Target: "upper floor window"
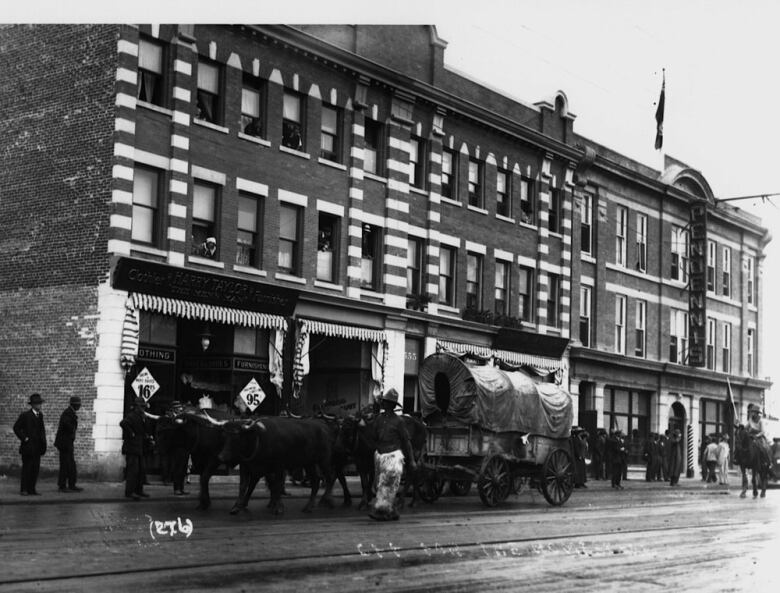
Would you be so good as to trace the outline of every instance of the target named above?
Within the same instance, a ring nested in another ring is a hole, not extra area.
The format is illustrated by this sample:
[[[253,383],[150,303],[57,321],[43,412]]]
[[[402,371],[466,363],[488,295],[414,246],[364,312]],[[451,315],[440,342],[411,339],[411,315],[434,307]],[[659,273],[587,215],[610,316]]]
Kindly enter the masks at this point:
[[[548,213],[548,228],[550,232],[558,233],[561,232],[562,220],[561,221],[562,211],[562,206],[564,191],[562,188],[553,188],[550,190],[549,199],[550,199]]]
[[[715,242],[711,240],[708,241],[707,270],[707,291],[714,292],[715,290],[715,281],[716,259],[717,248]]]
[[[340,114],[338,109],[327,105],[322,105],[322,112],[321,137],[321,145],[320,156],[325,159],[335,162],[340,162],[339,154],[340,152]]]
[[[510,268],[508,262],[497,260],[495,263],[495,279],[494,310],[497,315],[507,315],[508,311],[509,272]]]
[[[197,74],[197,118],[215,124],[220,124],[222,107],[220,99],[220,68],[216,64],[199,60]]]
[[[243,82],[241,101],[241,131],[245,134],[257,137],[264,137],[265,133],[264,126],[263,88],[258,80],[245,74]]]
[[[714,318],[709,317],[707,318],[706,353],[706,369],[715,370],[716,340],[716,322]]]
[[[746,273],[746,286],[747,294],[746,296],[748,304],[756,305],[755,282],[755,258],[752,256],[746,256],[745,261]]]
[[[670,309],[670,340],[669,361],[678,364],[685,364],[688,354],[688,333],[689,329],[688,312],[680,310]]]
[[[755,343],[755,330],[751,328],[747,330],[746,358],[747,374],[753,377],[756,371],[755,366],[755,359],[754,355]]]
[[[647,272],[647,247],[648,225],[648,218],[645,214],[637,213],[636,248],[637,260],[636,269],[641,272]]]
[[[161,243],[160,230],[160,209],[159,205],[160,183],[162,173],[158,170],[145,167],[136,166],[133,175],[133,195],[131,240],[157,246]]]
[[[455,188],[456,184],[455,166],[457,161],[455,153],[451,150],[444,148],[442,154],[441,196],[447,198],[452,199],[456,198]]]
[[[725,321],[722,326],[722,340],[721,344],[722,350],[722,372],[727,373],[731,372],[731,353],[730,355],[731,347],[731,324]]]
[[[422,295],[423,246],[423,240],[412,237],[408,237],[407,250],[407,295]]]
[[[469,160],[468,165],[468,204],[475,207],[482,208],[483,204],[482,179],[482,163],[474,160]]]
[[[531,179],[526,178],[522,178],[520,182],[520,211],[521,221],[526,223],[533,224],[534,222],[534,185]]]
[[[217,247],[219,243],[217,224],[218,203],[216,186],[196,181],[193,186],[192,229],[192,240],[191,253],[214,259],[218,259]]]
[[[636,300],[635,325],[635,356],[642,358],[645,358],[646,354],[646,330],[647,302],[643,300]]]
[[[627,208],[620,206],[616,206],[616,232],[615,255],[615,261],[617,265],[625,267],[627,254],[626,247],[628,212]]]
[[[235,263],[239,265],[255,267],[260,267],[261,262],[260,254],[262,245],[258,231],[262,230],[260,200],[253,195],[241,193],[238,197],[238,202],[236,258]]]
[[[579,340],[583,347],[590,347],[591,343],[591,309],[592,305],[591,292],[591,287],[587,286],[581,285],[580,290],[579,323]]]
[[[451,306],[455,306],[455,275],[457,260],[457,252],[455,248],[443,245],[440,247],[439,268],[439,302],[444,305]]]
[[[728,247],[723,247],[722,254],[722,296],[731,297],[731,249]]]
[[[282,146],[293,150],[300,151],[304,150],[304,145],[303,98],[299,95],[293,92],[285,91],[283,95],[282,143]]]
[[[560,322],[561,290],[561,279],[559,275],[555,274],[549,274],[548,276],[549,282],[547,300],[547,325],[551,327],[559,327]]]
[[[615,300],[615,333],[614,337],[615,345],[615,352],[618,354],[626,354],[626,297],[622,295],[616,295]]]
[[[688,230],[673,224],[671,234],[671,266],[670,275],[671,279],[687,283],[689,266],[688,265],[690,249],[689,234]]]
[[[413,137],[410,140],[409,169],[408,167],[409,180],[409,184],[417,188],[424,188],[424,169],[425,143],[421,138]]]
[[[382,254],[382,236],[380,228],[369,224],[364,224],[362,232],[361,265],[362,276],[361,277],[361,284],[363,288],[376,291],[379,290],[381,272]]]
[[[534,269],[526,267],[520,267],[518,271],[518,315],[521,320],[526,321],[532,321],[533,317],[532,311],[533,295],[533,289],[534,285],[533,280]]]
[[[498,170],[496,180],[496,213],[503,216],[509,217],[511,213],[510,192],[509,184],[510,176],[506,171]]]
[[[593,197],[591,194],[585,193],[579,203],[580,221],[580,240],[581,252],[585,254],[592,254],[592,219]]]
[[[300,247],[301,239],[301,208],[290,204],[282,203],[279,208],[280,219],[278,264],[279,272],[300,276],[301,264],[301,251]]]
[[[382,136],[382,126],[377,122],[366,118],[365,125],[364,171],[381,176],[383,171],[380,165],[382,154],[381,148]]]
[[[165,103],[164,53],[162,45],[153,41],[142,38],[139,40],[138,69],[137,99],[163,107]]]
[[[319,212],[318,219],[318,235],[316,271],[316,278],[319,280],[332,283],[337,281],[337,257],[339,241],[339,217],[323,212]]]
[[[483,259],[481,255],[471,253],[467,253],[466,298],[466,307],[469,308],[479,310],[482,308],[482,264]]]

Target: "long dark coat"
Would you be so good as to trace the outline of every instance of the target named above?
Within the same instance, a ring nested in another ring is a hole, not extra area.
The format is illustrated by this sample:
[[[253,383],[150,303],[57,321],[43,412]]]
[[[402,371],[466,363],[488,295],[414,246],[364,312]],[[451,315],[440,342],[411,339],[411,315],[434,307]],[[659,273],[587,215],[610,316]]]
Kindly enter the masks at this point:
[[[74,447],[74,443],[78,424],[78,418],[76,412],[69,405],[62,413],[59,422],[57,432],[55,438],[54,445],[58,450],[63,452],[72,451]]]
[[[120,422],[123,432],[123,440],[122,453],[126,455],[136,455],[140,456],[144,454],[144,444],[146,432],[146,427],[145,418],[142,411],[138,409],[134,409]]]
[[[19,452],[24,456],[41,456],[45,454],[47,446],[44,421],[42,412],[37,415],[31,409],[20,414],[13,427],[14,432],[21,442]]]
[[[683,444],[681,438],[677,437],[674,435],[669,438],[669,474],[670,478],[678,478],[683,471],[685,462],[684,457]]]

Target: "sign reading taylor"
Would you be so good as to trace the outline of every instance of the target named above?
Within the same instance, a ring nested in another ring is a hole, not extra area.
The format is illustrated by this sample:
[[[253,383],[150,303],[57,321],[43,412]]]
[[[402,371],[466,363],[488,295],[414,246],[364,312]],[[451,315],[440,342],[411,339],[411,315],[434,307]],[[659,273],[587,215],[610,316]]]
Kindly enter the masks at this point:
[[[294,313],[297,297],[296,291],[281,287],[156,263],[125,258],[121,258],[117,261],[113,276],[113,286],[118,289],[190,301],[207,303],[219,306],[256,311],[288,317]]]

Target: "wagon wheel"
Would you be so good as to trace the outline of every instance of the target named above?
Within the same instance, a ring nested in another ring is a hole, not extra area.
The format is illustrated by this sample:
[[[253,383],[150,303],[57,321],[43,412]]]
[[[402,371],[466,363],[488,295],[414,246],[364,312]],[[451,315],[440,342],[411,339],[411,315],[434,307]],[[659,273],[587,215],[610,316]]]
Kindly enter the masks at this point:
[[[453,495],[458,496],[466,496],[469,492],[471,488],[472,484],[472,480],[450,480],[449,490]]]
[[[572,459],[568,452],[563,449],[556,449],[548,455],[541,470],[540,481],[541,490],[548,503],[554,506],[559,506],[566,502],[570,496],[574,488]]]
[[[427,503],[433,503],[441,496],[444,486],[444,480],[433,474],[426,477],[416,485],[418,497]]]
[[[487,460],[477,480],[477,486],[480,498],[485,505],[490,506],[495,506],[506,499],[509,493],[511,486],[511,476],[507,462],[499,456],[493,456]]]

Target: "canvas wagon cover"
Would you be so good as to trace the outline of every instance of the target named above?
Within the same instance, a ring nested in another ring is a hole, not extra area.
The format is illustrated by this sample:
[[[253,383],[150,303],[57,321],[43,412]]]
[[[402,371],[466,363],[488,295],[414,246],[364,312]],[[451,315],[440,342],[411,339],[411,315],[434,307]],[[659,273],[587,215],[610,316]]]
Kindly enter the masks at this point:
[[[538,434],[555,438],[570,437],[572,422],[572,399],[569,393],[558,385],[536,381],[529,375],[520,371],[505,371],[489,365],[483,366],[469,364],[450,354],[438,353],[425,358],[420,367],[418,379],[421,412],[425,419],[440,411],[463,423],[476,425],[483,429],[497,432],[514,431]],[[448,406],[445,411],[440,408],[444,405]]]

